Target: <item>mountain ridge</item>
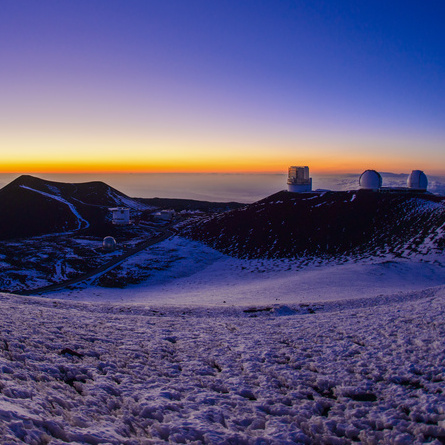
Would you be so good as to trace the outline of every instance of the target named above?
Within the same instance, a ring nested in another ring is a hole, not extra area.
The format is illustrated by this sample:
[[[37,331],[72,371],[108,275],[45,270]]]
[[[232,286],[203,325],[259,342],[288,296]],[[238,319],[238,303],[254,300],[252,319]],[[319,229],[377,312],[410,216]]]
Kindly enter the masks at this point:
[[[0,189],[0,239],[20,238],[45,234],[78,230],[101,224],[105,221],[109,207],[124,206],[139,210],[149,209],[149,207],[131,198],[108,185],[99,181],[80,183],[65,183],[45,180],[29,175],[22,175]]]

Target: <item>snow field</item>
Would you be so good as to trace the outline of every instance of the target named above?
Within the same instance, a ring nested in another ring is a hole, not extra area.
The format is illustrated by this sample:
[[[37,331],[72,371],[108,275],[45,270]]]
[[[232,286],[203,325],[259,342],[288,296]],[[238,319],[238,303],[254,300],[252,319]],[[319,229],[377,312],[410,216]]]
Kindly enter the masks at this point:
[[[433,254],[417,259],[402,259],[387,255],[380,258],[348,259],[344,258],[340,264],[320,258],[290,260],[286,259],[246,260],[229,257],[201,243],[175,236],[129,258],[114,272],[118,275],[132,274],[143,281],[137,285],[129,285],[123,289],[116,289],[93,286],[78,289],[58,291],[47,295],[53,298],[89,301],[138,303],[159,305],[238,306],[305,303],[390,295],[402,291],[419,290],[445,283],[445,269],[442,256]]]
[[[0,437],[8,444],[61,444],[65,442],[88,444],[220,443],[225,444],[327,443],[440,444],[445,440],[445,347],[445,287],[382,298],[332,302],[307,306],[275,306],[270,310],[245,312],[243,307],[156,306],[89,303],[0,295],[1,330],[0,335]]]

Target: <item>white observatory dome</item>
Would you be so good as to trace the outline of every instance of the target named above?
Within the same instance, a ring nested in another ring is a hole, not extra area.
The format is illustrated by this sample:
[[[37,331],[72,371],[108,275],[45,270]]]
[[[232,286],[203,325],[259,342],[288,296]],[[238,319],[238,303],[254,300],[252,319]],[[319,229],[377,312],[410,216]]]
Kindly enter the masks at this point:
[[[422,190],[426,190],[428,185],[428,181],[427,177],[423,171],[419,170],[413,170],[409,176],[407,181],[407,185],[409,188]]]
[[[366,170],[366,171],[362,173],[359,179],[359,182],[360,188],[365,189],[370,189],[374,190],[378,189],[383,186],[382,185],[382,178],[380,174],[376,171],[374,170]]]
[[[113,251],[116,247],[117,244],[115,239],[113,237],[109,236],[108,236],[104,238],[103,243],[103,249],[107,251]]]

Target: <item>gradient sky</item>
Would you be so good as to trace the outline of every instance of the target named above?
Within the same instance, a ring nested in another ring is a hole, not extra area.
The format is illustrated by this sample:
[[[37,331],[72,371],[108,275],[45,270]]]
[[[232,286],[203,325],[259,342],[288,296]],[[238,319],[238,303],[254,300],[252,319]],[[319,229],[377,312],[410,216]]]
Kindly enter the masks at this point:
[[[0,0],[0,172],[100,171],[226,171],[285,171],[289,165],[309,165],[313,172],[359,172],[370,167],[381,171],[408,172],[416,168],[432,174],[445,174],[445,2],[441,0],[411,1],[387,0],[325,1],[255,0]]]

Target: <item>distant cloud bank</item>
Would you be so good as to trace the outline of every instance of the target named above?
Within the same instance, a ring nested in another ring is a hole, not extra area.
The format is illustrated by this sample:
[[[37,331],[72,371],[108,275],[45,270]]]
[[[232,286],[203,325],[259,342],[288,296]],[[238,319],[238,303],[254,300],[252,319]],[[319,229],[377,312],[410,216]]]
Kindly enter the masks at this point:
[[[94,181],[102,181],[131,197],[138,197],[149,198],[156,197],[193,199],[220,202],[233,201],[245,203],[250,203],[264,198],[279,191],[287,189],[287,174],[199,174],[185,173],[173,174],[169,173],[159,174],[36,174],[39,178],[55,181],[72,183]],[[341,174],[323,175],[311,174],[313,181],[313,189],[324,189],[336,191],[355,190],[359,188],[359,174]],[[383,178],[383,186],[388,187],[400,187],[405,186],[409,174],[398,174],[387,172],[380,172]],[[428,190],[433,193],[445,195],[445,176],[428,176],[429,183]],[[5,174],[0,174],[0,189],[20,175]]]

